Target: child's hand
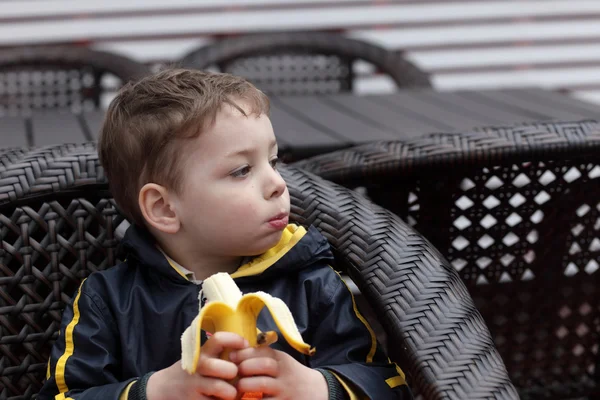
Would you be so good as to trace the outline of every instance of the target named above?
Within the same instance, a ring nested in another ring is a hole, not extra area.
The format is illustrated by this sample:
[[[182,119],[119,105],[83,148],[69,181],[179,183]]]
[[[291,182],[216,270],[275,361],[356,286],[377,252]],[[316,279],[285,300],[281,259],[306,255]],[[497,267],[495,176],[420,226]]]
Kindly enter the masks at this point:
[[[230,359],[238,365],[239,380],[237,385],[238,393],[253,392],[261,392],[270,399],[284,400],[299,399],[327,400],[329,396],[327,383],[323,375],[319,372],[303,365],[286,353],[265,346],[263,347],[251,348],[235,351],[230,354]]]
[[[232,362],[219,359],[219,355],[226,349],[237,350],[244,349],[249,346],[248,342],[240,336],[229,332],[217,332],[206,341],[202,348],[196,374],[192,375],[183,370],[180,361],[165,369],[156,372],[149,378],[146,391],[148,400],[176,400],[185,399],[204,400],[213,399],[232,400],[236,399],[237,391],[235,387],[227,382],[238,375],[238,366]]]

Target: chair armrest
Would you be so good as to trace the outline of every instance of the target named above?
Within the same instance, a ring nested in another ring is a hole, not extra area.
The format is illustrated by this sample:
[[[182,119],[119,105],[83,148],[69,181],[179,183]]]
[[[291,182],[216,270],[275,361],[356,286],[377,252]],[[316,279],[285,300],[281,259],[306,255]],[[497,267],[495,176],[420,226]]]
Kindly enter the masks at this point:
[[[388,336],[388,341],[396,344],[394,357],[404,365],[417,391],[428,399],[462,399],[477,398],[518,399],[518,395],[508,376],[506,369],[482,317],[457,273],[429,242],[390,212],[371,203],[356,193],[296,168],[288,167],[280,170],[287,183],[292,200],[292,213],[297,222],[315,225],[330,241],[340,267],[345,269],[374,309]]]
[[[327,179],[345,185],[361,185],[373,183],[374,179],[423,176],[427,173],[445,171],[449,168],[487,166],[500,163],[543,160],[555,158],[579,158],[597,154],[600,150],[600,122],[587,120],[570,122],[538,122],[509,126],[485,127],[467,132],[432,133],[418,138],[404,141],[374,142],[317,156],[291,164]]]
[[[31,47],[17,48],[3,51],[0,55],[0,70],[16,70],[20,67],[26,66],[39,68],[48,67],[76,68],[87,67],[96,71],[109,72],[115,75],[125,82],[131,80],[140,79],[151,72],[150,68],[143,64],[122,55],[81,47],[54,46],[52,47],[33,48]]]
[[[330,54],[352,59],[359,59],[373,64],[378,71],[391,77],[398,87],[432,87],[428,74],[404,57],[401,52],[393,52],[372,43],[350,38],[343,35],[318,32],[272,32],[265,34],[251,34],[220,40],[208,45],[192,50],[179,61],[185,67],[203,69],[221,63],[226,63],[236,59],[269,54],[284,53],[315,53]]]

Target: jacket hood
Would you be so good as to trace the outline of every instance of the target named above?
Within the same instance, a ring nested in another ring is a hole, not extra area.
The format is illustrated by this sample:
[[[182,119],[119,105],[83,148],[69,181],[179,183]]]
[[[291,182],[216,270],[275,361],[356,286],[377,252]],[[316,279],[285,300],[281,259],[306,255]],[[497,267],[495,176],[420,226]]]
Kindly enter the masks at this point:
[[[333,258],[328,241],[317,229],[311,226],[307,229],[294,224],[289,224],[283,231],[281,238],[277,245],[260,255],[252,258],[231,275],[235,279],[251,280],[256,279],[267,279],[274,276],[280,276],[283,272],[288,273],[305,269],[316,263],[323,262],[332,262]],[[132,224],[128,229],[122,242],[123,249],[129,259],[134,259],[170,279],[181,281],[187,280],[167,259],[159,249],[153,236],[145,229]]]

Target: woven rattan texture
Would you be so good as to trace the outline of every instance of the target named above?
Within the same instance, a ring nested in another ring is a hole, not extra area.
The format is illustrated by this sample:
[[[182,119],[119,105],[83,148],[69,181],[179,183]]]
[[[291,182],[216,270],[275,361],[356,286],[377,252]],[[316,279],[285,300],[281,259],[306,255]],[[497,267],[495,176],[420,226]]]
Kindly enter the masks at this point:
[[[284,32],[276,33],[244,36],[221,40],[211,45],[194,50],[184,57],[181,62],[184,66],[202,69],[215,66],[221,70],[246,77],[264,91],[271,95],[316,94],[347,92],[352,90],[355,73],[354,62],[358,60],[371,64],[377,72],[390,76],[399,87],[430,87],[428,75],[405,59],[399,53],[389,52],[382,48],[374,45],[335,34],[303,32],[299,33]]]
[[[349,186],[365,186],[371,199],[394,211],[412,225],[442,251],[467,285],[491,332],[513,380],[520,389],[523,398],[568,398],[580,396],[593,397],[600,387],[598,376],[600,321],[600,270],[600,124],[590,121],[581,122],[547,123],[513,127],[487,128],[464,134],[438,134],[408,143],[380,143],[338,152],[301,162],[297,165]]]
[[[415,388],[427,399],[516,399],[517,395],[483,321],[457,274],[423,238],[391,213],[374,205],[355,193],[297,169],[284,167],[282,171],[292,197],[292,220],[302,224],[314,224],[326,235],[334,249],[339,267],[349,273],[375,310],[387,333],[393,356],[402,362]],[[116,262],[114,228],[122,221],[109,196],[93,145],[76,147],[63,146],[30,152],[14,150],[0,153],[2,186],[5,197],[0,201],[2,241],[0,259],[0,400],[28,398],[38,390],[46,368],[46,360],[60,320],[60,312],[81,279],[93,271],[106,268]]]
[[[146,67],[124,57],[82,48],[27,48],[23,49],[3,51],[0,57],[0,115],[30,115],[33,110],[53,108],[69,109],[77,113],[99,108],[122,83],[142,76],[148,72]]]
[[[220,70],[226,72],[245,77],[266,93],[272,95],[295,95],[330,94],[351,91],[353,81],[352,60],[334,55],[318,54],[314,55],[306,54],[295,54],[291,52],[282,54],[247,57],[229,62],[219,64]]]

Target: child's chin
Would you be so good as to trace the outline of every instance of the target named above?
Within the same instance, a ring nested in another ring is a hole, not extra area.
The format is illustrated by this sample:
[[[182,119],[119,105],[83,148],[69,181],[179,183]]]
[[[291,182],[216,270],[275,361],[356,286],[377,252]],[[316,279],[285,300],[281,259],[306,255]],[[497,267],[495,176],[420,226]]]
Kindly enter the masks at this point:
[[[274,234],[267,238],[262,238],[262,240],[258,239],[260,242],[255,248],[250,249],[250,254],[246,254],[249,256],[255,256],[260,255],[264,253],[276,245],[281,240],[281,236],[282,232],[278,232],[277,234]]]

